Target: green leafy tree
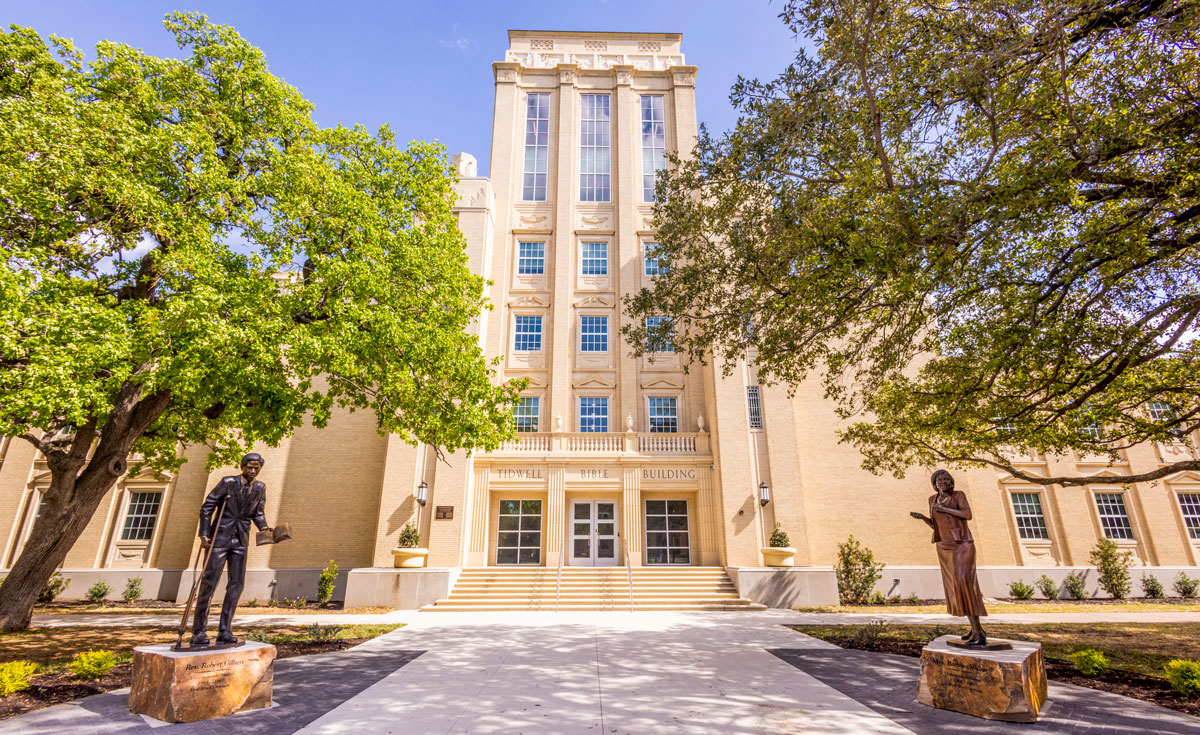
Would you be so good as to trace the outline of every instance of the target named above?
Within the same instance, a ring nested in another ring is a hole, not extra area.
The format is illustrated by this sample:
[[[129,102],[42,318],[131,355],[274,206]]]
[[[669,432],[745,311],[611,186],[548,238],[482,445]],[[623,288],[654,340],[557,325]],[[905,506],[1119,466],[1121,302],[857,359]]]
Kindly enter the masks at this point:
[[[912,465],[992,465],[1030,483],[1082,486],[1089,476],[1041,476],[1013,464],[1014,448],[1115,454],[1116,447],[1176,439],[1200,428],[1200,105],[1200,5],[1136,0],[967,0],[955,3],[902,0],[792,0],[783,6],[782,20],[812,44],[774,81],[738,80],[731,97],[741,116],[733,130],[717,137],[703,130],[693,155],[675,159],[658,183],[658,255],[670,266],[645,289],[624,299],[630,321],[622,330],[636,355],[645,352],[644,316],[666,316],[677,348],[694,361],[714,360],[728,371],[751,350],[762,381],[791,384],[817,378],[849,423],[839,436],[863,452],[865,469],[899,475]],[[1200,466],[1194,457],[1124,479],[1141,483]]]
[[[207,445],[209,468],[230,464],[255,442],[274,445],[308,418],[323,427],[335,408],[373,411],[380,430],[446,450],[495,447],[507,434],[515,386],[500,386],[470,329],[485,302],[483,279],[471,274],[453,212],[452,174],[441,146],[420,142],[400,149],[391,130],[316,126],[310,102],[268,71],[263,55],[231,29],[196,15],[173,14],[165,21],[183,53],[179,59],[157,58],[120,43],[101,42],[90,64],[68,42],[55,38],[49,46],[33,30],[15,27],[0,35],[0,260],[0,434],[26,439],[46,456],[52,476],[44,508],[0,592],[0,628],[26,628],[35,597],[121,474],[130,471],[178,469],[186,444]]]
[[[1133,562],[1133,553],[1128,550],[1121,550],[1115,542],[1107,538],[1100,538],[1089,554],[1090,560],[1096,566],[1098,573],[1098,585],[1116,599],[1123,599],[1128,596],[1132,586],[1130,572]]]

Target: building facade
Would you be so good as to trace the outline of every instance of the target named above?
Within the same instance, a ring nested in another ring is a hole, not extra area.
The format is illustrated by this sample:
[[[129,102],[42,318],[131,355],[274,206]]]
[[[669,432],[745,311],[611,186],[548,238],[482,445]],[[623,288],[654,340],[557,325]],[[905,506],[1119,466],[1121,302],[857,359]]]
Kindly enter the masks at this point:
[[[903,480],[863,472],[858,454],[835,439],[839,421],[817,385],[803,385],[790,397],[783,388],[758,385],[751,354],[728,377],[708,366],[686,366],[665,339],[645,358],[632,358],[620,335],[622,298],[651,282],[659,271],[652,225],[653,181],[667,151],[689,151],[696,139],[696,68],[685,64],[679,34],[512,31],[504,60],[494,63],[495,91],[489,177],[479,177],[473,157],[457,155],[460,228],[467,239],[472,269],[490,279],[493,310],[479,315],[478,334],[488,356],[502,356],[502,377],[529,381],[516,410],[517,438],[491,453],[449,455],[443,462],[431,450],[377,434],[371,415],[340,414],[322,431],[306,427],[276,448],[264,448],[268,521],[291,523],[295,542],[249,550],[246,600],[312,595],[319,569],[332,560],[343,570],[338,592],[351,604],[423,605],[446,595],[464,567],[723,567],[745,597],[779,605],[835,601],[832,566],[839,543],[853,535],[887,564],[881,592],[940,597],[940,580],[926,525],[908,518],[909,510],[926,510],[931,468],[914,468]],[[1096,483],[1085,488],[1037,487],[988,469],[953,473],[972,503],[981,582],[987,595],[1006,595],[1009,581],[1084,569],[1097,538],[1111,537],[1164,582],[1200,563],[1200,474],[1184,473],[1149,484],[1125,484],[1121,478],[1194,454],[1196,436],[1175,443],[1132,448],[1113,464],[1105,457],[1028,455],[1021,465],[1034,473],[1095,474]],[[198,510],[204,495],[232,467],[205,473],[203,451],[193,449],[177,477],[124,477],[76,544],[63,567],[77,596],[95,579],[106,578],[119,590],[125,577],[140,576],[147,591],[167,600],[185,594],[195,553]],[[0,455],[0,567],[9,567],[23,546],[48,481],[46,465],[24,441],[2,440]],[[408,522],[416,524],[429,559],[424,570],[395,569],[392,551]],[[762,550],[777,523],[798,549],[793,569],[765,569]],[[427,487],[427,504],[416,502],[420,484]]]

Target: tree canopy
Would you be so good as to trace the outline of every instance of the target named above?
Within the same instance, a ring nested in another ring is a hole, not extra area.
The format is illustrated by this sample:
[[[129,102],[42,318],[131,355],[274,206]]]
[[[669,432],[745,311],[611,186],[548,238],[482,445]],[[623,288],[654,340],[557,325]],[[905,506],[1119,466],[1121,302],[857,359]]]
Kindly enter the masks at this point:
[[[667,272],[625,302],[631,316],[670,316],[677,345],[693,359],[732,363],[750,353],[764,382],[819,378],[849,423],[841,435],[864,453],[866,469],[899,473],[914,465],[989,464],[1036,483],[1086,484],[1088,477],[1043,477],[1012,466],[1013,446],[1051,452],[1111,453],[1120,446],[1176,440],[1200,427],[1200,18],[1197,3],[1156,0],[792,0],[781,18],[812,45],[773,81],[739,80],[730,97],[741,114],[735,129],[717,137],[703,130],[696,149],[660,178],[656,225]],[[1192,460],[1128,478],[1137,482],[1200,466]],[[637,353],[647,336],[637,319],[625,331]]]
[[[24,552],[0,590],[0,628],[28,623],[24,601],[64,556],[132,454],[137,464],[158,471],[178,468],[182,444],[208,445],[210,466],[230,464],[254,442],[276,443],[306,420],[323,427],[336,407],[373,411],[380,430],[448,450],[495,447],[508,433],[515,386],[501,386],[471,331],[484,302],[484,279],[471,274],[455,217],[451,170],[439,145],[419,143],[399,148],[391,130],[317,126],[302,94],[270,73],[262,53],[232,30],[191,14],[173,14],[165,20],[184,55],[159,59],[120,43],[102,42],[89,63],[64,39],[48,44],[32,29],[14,27],[0,35],[0,279],[0,434],[25,438],[46,455],[53,477],[45,505]]]

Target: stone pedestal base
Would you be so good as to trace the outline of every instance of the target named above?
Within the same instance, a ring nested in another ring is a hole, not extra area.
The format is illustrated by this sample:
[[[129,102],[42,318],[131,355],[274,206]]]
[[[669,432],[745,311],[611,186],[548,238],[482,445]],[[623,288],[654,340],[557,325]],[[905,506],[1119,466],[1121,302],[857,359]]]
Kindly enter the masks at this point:
[[[212,651],[171,651],[169,644],[134,647],[132,682],[128,705],[131,712],[145,715],[167,722],[189,722],[225,716],[239,711],[269,707],[272,701],[273,667],[276,651],[275,646],[257,642],[247,642],[241,647]]]
[[[1012,646],[1011,650],[974,650],[951,647],[948,642],[955,636],[943,636],[933,641],[922,650],[917,700],[932,707],[956,711],[988,719],[1022,722],[1035,722],[1047,698],[1047,682],[1040,643],[1005,641]]]

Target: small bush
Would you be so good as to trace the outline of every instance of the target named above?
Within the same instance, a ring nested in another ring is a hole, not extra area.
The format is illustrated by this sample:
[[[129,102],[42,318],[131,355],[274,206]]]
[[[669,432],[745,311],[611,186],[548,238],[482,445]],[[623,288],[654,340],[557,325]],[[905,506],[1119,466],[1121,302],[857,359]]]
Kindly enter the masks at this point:
[[[1187,598],[1192,598],[1196,597],[1198,587],[1200,587],[1200,579],[1190,578],[1185,572],[1180,572],[1176,578],[1173,585],[1174,590],[1182,597]]]
[[[90,587],[85,594],[86,598],[93,603],[98,603],[103,601],[112,591],[112,586],[103,580],[99,580]]]
[[[129,579],[122,594],[122,599],[127,603],[131,603],[141,598],[143,594],[142,582],[142,578],[138,577],[134,577]]]
[[[70,663],[70,667],[77,678],[85,680],[93,680],[101,678],[109,673],[116,663],[116,653],[106,650],[90,650],[76,655]]]
[[[1043,574],[1036,580],[1035,584],[1038,590],[1048,599],[1058,599],[1061,590],[1060,586],[1051,578],[1047,575]]]
[[[420,536],[418,530],[412,522],[407,522],[401,531],[398,540],[398,548],[418,548],[420,545]]]
[[[863,546],[851,535],[846,542],[838,545],[838,557],[835,568],[839,596],[842,604],[862,604],[869,601],[875,584],[882,578],[881,572],[885,564],[874,562],[873,552]]]
[[[1063,588],[1071,599],[1078,600],[1087,599],[1086,582],[1082,574],[1071,573],[1065,578],[1063,584]]]
[[[295,608],[297,609],[306,607],[307,603],[306,599],[301,597],[295,598],[284,598],[270,602],[271,606],[280,607]]]
[[[15,661],[0,664],[0,698],[7,697],[15,692],[27,689],[30,685],[29,680],[39,667],[37,663],[26,661]]]
[[[1200,660],[1178,659],[1170,661],[1164,668],[1167,680],[1178,694],[1186,698],[1195,698],[1200,697]]]
[[[1157,599],[1164,597],[1164,588],[1161,582],[1153,575],[1148,576],[1144,574],[1141,577],[1141,587],[1145,597]]]
[[[47,582],[38,596],[37,601],[40,604],[47,604],[51,603],[70,586],[71,580],[63,578],[59,572],[55,572]]]
[[[1011,596],[1018,600],[1028,600],[1032,599],[1035,591],[1034,587],[1026,584],[1020,579],[1010,583],[1009,590]]]
[[[259,607],[260,603],[258,602],[257,598],[256,598],[244,603],[244,607],[251,607],[249,608]]]
[[[925,633],[925,637],[928,642],[931,642],[945,635],[950,635],[955,633],[954,629],[936,623],[932,628]]]
[[[1123,599],[1128,596],[1131,589],[1130,569],[1133,563],[1133,553],[1127,550],[1121,551],[1115,542],[1107,538],[1101,538],[1090,553],[1090,561],[1096,566],[1098,573],[1098,583],[1113,599]]]
[[[312,624],[304,629],[308,637],[315,642],[323,642],[335,640],[338,633],[342,631],[342,626],[334,625],[328,625]]]
[[[333,593],[338,571],[338,567],[332,559],[322,571],[318,580],[317,601],[320,605],[328,604],[332,599]]]
[[[268,642],[270,634],[263,632],[253,631],[245,633],[243,637],[245,641],[254,642]]]
[[[911,593],[906,599],[909,604],[918,604],[921,602],[920,597],[915,593]]]
[[[1101,651],[1094,649],[1085,649],[1071,654],[1070,659],[1080,673],[1086,677],[1095,678],[1103,677],[1108,671],[1110,667],[1108,659]]]
[[[856,628],[852,636],[853,647],[865,650],[873,650],[877,645],[882,633],[888,629],[888,624],[882,621],[876,620]]]
[[[887,599],[880,591],[874,591],[867,602],[867,604],[876,605],[883,605],[887,604]]]
[[[775,523],[775,528],[769,539],[768,546],[772,548],[786,548],[791,546],[787,532],[783,531],[779,523]]]

